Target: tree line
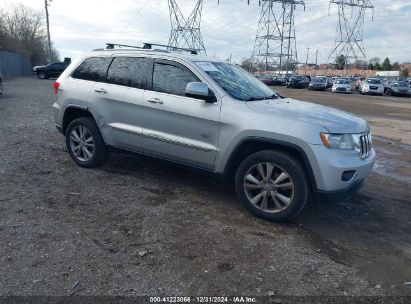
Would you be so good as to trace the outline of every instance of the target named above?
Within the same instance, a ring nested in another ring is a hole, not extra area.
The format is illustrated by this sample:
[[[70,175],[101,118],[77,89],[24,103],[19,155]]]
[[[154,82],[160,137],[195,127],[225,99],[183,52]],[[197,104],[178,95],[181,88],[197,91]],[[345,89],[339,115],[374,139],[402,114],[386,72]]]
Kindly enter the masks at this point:
[[[59,61],[59,55],[56,49],[52,45],[51,58],[48,58],[48,48],[47,37],[44,23],[45,19],[41,11],[37,11],[22,4],[18,4],[8,9],[0,9],[0,50],[5,51],[19,53],[29,58],[33,65],[41,65],[51,61]]]

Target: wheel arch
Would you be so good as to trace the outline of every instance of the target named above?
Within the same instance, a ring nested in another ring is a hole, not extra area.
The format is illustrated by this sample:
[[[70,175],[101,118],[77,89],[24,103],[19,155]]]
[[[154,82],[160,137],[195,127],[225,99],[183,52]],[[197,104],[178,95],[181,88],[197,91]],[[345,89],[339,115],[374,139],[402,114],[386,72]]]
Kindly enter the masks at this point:
[[[95,120],[92,114],[87,107],[76,105],[69,105],[65,110],[63,115],[62,126],[62,132],[64,135],[66,134],[67,126],[75,119],[82,117],[90,117]]]
[[[248,137],[240,141],[231,153],[224,168],[223,175],[224,179],[228,180],[234,177],[236,168],[240,165],[241,161],[248,156],[256,152],[264,150],[275,150],[287,153],[293,155],[303,166],[309,180],[312,191],[317,191],[317,185],[314,173],[308,157],[305,151],[297,145],[284,141],[266,138],[252,137]]]

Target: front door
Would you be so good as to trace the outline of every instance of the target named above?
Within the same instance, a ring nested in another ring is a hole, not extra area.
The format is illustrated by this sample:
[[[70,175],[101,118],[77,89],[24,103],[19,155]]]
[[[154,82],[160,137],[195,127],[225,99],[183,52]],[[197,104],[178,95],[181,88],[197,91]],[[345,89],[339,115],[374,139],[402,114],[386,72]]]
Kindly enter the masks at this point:
[[[143,100],[143,151],[149,154],[208,169],[214,169],[219,133],[220,102],[208,103],[202,100],[184,96],[187,83],[201,81],[195,74],[182,64],[167,60],[154,60],[149,81]]]

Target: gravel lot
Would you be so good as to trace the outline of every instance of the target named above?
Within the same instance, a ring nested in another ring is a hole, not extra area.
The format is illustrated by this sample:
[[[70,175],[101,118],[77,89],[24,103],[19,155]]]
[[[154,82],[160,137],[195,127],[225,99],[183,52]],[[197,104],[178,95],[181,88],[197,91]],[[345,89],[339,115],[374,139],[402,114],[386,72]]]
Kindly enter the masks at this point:
[[[27,78],[4,82],[5,92],[0,99],[0,295],[39,295],[43,296],[102,295],[132,296],[137,295],[265,295],[272,291],[277,295],[378,296],[411,296],[411,286],[404,283],[411,281],[411,146],[407,139],[410,134],[411,99],[385,97],[332,95],[326,92],[310,92],[303,90],[279,89],[283,94],[334,106],[369,117],[373,127],[383,120],[389,127],[380,126],[374,143],[378,154],[376,168],[359,194],[340,203],[313,203],[301,217],[289,224],[274,224],[255,218],[236,200],[233,187],[222,183],[213,176],[145,158],[116,154],[101,168],[89,170],[77,167],[66,152],[64,138],[56,131],[52,118],[52,81]],[[399,122],[403,135],[390,130],[394,121]]]

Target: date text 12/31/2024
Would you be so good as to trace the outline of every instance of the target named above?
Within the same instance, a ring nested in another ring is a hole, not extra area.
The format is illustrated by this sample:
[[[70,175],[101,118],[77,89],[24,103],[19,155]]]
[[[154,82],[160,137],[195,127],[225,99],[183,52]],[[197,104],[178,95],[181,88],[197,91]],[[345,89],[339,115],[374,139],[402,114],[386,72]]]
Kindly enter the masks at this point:
[[[150,303],[257,303],[257,299],[255,297],[241,296],[234,296],[230,297],[224,296],[207,296],[185,297],[175,297],[150,297]]]

